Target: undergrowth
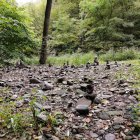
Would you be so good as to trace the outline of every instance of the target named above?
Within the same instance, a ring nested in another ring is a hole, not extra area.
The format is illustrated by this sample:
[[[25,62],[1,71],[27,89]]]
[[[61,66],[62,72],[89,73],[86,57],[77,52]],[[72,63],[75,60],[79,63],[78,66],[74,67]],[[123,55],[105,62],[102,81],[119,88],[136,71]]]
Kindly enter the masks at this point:
[[[48,65],[49,64],[55,65],[60,66],[58,65],[62,66],[63,64],[68,62],[71,65],[84,65],[88,62],[93,63],[94,58],[97,56],[97,54],[92,52],[93,51],[86,53],[81,53],[67,54],[59,56],[48,56],[47,61]],[[98,58],[99,58],[100,63],[103,63],[107,61],[107,60],[112,61],[127,61],[127,60],[133,63],[134,61],[134,60],[140,64],[140,52],[134,49],[126,49],[128,50],[118,51],[115,53],[113,51],[109,51],[103,54],[98,54]],[[24,59],[27,64],[31,65],[35,64],[35,65],[39,63],[39,57],[35,56],[31,58],[26,58]]]

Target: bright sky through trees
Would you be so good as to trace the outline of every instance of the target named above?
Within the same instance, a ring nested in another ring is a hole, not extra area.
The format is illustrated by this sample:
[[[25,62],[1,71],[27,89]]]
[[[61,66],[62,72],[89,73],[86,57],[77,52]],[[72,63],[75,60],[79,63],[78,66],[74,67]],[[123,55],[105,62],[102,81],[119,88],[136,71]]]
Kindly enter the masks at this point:
[[[22,5],[29,2],[35,2],[39,0],[16,0],[19,5]]]

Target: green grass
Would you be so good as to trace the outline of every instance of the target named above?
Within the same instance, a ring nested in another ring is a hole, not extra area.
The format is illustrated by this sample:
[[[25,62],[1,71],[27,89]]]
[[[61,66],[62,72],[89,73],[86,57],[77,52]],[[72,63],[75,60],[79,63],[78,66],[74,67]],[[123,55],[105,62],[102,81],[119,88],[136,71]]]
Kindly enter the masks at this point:
[[[55,65],[60,65],[60,66],[64,64],[65,63],[69,62],[70,65],[83,65],[87,63],[88,62],[93,63],[94,57],[95,59],[96,54],[92,52],[87,52],[89,53],[81,53],[67,54],[59,56],[48,56],[47,60],[47,64],[48,63]],[[112,61],[125,61],[125,63],[140,64],[140,52],[134,49],[128,49],[123,51],[119,51],[115,53],[114,53],[111,51],[104,53],[106,54],[101,54],[99,55],[99,59],[100,63],[103,63],[107,61],[107,60]],[[38,64],[39,60],[39,57],[37,56],[30,58],[25,58],[25,62],[30,65],[34,65]]]
[[[88,53],[82,53],[68,54],[61,56],[56,57],[52,56],[48,57],[48,63],[50,63],[56,65],[63,65],[65,63],[69,62],[69,64],[79,65],[86,64],[88,62],[92,63],[95,56],[93,53],[94,52],[90,52]]]
[[[108,60],[111,61],[120,61],[133,60],[140,59],[140,52],[136,51],[138,50],[130,49],[128,49],[123,51],[119,51],[115,53],[114,53],[111,51],[110,51],[105,54],[101,55],[100,59],[104,61]]]

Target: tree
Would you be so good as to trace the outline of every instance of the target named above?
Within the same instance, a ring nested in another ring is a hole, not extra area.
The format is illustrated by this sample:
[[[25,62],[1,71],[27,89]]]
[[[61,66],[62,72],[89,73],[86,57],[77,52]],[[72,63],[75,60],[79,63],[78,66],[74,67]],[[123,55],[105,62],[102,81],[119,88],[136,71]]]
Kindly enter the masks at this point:
[[[28,17],[23,9],[19,8],[14,4],[12,3],[15,2],[11,0],[11,1],[9,0],[9,2],[5,0],[1,0],[0,5],[0,64],[10,63],[8,62],[12,60],[12,59],[16,59],[18,58],[22,59],[25,55],[28,56],[35,50],[35,45],[34,34],[29,26],[30,26],[30,22]]]
[[[51,11],[52,5],[52,0],[47,0],[46,8],[45,12],[44,25],[43,32],[42,45],[40,54],[40,58],[39,63],[41,64],[45,64],[46,63],[47,55],[47,44],[48,34],[49,24]]]

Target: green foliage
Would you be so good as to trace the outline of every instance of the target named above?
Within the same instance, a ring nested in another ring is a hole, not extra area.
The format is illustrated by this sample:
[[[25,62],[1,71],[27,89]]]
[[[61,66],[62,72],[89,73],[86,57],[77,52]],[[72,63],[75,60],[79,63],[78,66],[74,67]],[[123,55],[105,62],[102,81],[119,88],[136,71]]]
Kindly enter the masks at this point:
[[[140,46],[140,4],[139,0],[87,0],[58,0],[53,2],[49,32],[48,41],[48,53],[52,52],[53,54],[76,53],[80,48],[81,52],[87,52],[91,51],[102,52],[108,51],[113,49],[117,51],[121,48],[130,48],[134,47],[139,48]],[[38,54],[37,50],[35,49],[34,40],[35,37],[38,41],[38,47],[40,43],[41,45],[44,19],[44,13],[46,4],[46,0],[40,0],[40,2],[34,3],[30,3],[20,8],[15,5],[14,0],[12,3],[2,0],[0,4],[0,44],[1,50],[0,55],[2,56],[0,60],[2,63],[6,60],[14,58],[15,59],[19,57],[24,58],[25,55],[29,56],[34,53]],[[118,55],[121,53],[114,55],[118,57],[114,59],[117,60],[134,59],[134,54],[127,56],[130,53],[127,53],[122,56]],[[29,63],[31,63],[29,59],[24,60]],[[113,60],[112,55],[108,56]]]
[[[90,53],[83,53],[85,54],[81,53],[76,53],[71,55],[71,54],[64,55],[57,57],[52,56],[48,57],[48,63],[56,65],[63,65],[65,63],[69,62],[69,64],[74,65],[72,64],[76,65],[80,65],[88,63],[86,62],[91,62],[92,64],[94,57],[94,56],[93,52],[88,52]]]
[[[2,102],[4,103],[0,104],[0,119],[2,127],[6,127],[6,128],[11,130],[16,134],[22,134],[24,130],[24,128],[28,127],[30,124],[30,116],[27,116],[20,112],[16,113],[14,113],[15,104],[11,102]]]
[[[24,55],[28,55],[32,52],[34,52],[33,49],[35,43],[33,39],[33,33],[31,28],[29,28],[29,24],[30,22],[27,17],[24,13],[24,10],[14,5],[9,2],[4,1],[6,0],[1,0],[0,5],[0,57],[0,63],[4,63],[4,62],[9,60],[10,59],[16,58],[20,57],[21,59]]]
[[[128,47],[126,48],[135,47],[140,47],[140,28],[139,24],[140,20],[140,4],[138,0],[97,0],[96,1],[90,0],[75,0],[77,1],[71,0],[58,0],[54,1],[51,14],[51,19],[49,32],[48,45],[48,51],[52,51],[52,52],[57,54],[66,53],[71,53],[75,52],[80,48],[82,52],[87,52],[91,50],[97,51],[107,51],[113,48],[117,50],[123,47]],[[44,12],[46,1],[42,0],[39,4],[30,4],[26,7],[30,14],[33,19],[33,25],[35,28],[35,33],[36,31],[40,40],[41,40],[42,27],[44,18]]]
[[[128,50],[119,51],[115,52],[110,51],[105,54],[101,55],[100,58],[101,60],[108,61],[106,60],[115,61],[119,61],[130,60],[139,59],[140,52],[139,52],[135,50],[128,49]]]

